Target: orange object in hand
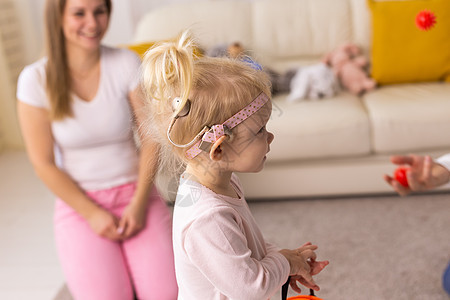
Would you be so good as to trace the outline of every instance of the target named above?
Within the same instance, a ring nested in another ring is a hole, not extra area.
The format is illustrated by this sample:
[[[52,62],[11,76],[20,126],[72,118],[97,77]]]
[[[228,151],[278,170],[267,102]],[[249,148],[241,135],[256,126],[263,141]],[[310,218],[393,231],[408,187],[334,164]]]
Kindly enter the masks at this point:
[[[394,179],[398,181],[401,185],[407,188],[409,187],[409,185],[407,180],[406,171],[409,169],[404,167],[400,167],[396,169],[394,173]]]

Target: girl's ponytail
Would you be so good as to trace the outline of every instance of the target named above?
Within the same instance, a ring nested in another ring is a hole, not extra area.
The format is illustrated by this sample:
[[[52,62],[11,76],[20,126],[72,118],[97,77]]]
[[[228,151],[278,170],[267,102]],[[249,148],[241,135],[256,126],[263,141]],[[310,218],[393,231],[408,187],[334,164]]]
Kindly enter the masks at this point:
[[[155,182],[161,192],[166,199],[171,199],[171,195],[176,193],[178,178],[184,168],[184,164],[180,156],[174,154],[173,145],[169,143],[166,133],[170,120],[180,112],[186,104],[190,93],[193,82],[194,64],[194,57],[193,50],[195,46],[193,40],[188,31],[184,31],[174,40],[157,43],[145,54],[141,67],[141,84],[147,100],[147,119],[143,125],[146,129],[147,135],[159,144],[158,166],[158,170]],[[173,112],[172,103],[176,97],[183,99]]]
[[[182,100],[174,113],[176,114],[183,108],[186,103],[191,90],[193,74],[194,56],[193,52],[194,46],[194,42],[188,30],[180,34],[178,38],[174,41],[168,41],[157,44],[147,51],[143,59],[142,70],[143,87],[148,99],[153,99],[162,102],[158,107],[167,107],[167,101],[172,101],[176,97],[180,97]]]

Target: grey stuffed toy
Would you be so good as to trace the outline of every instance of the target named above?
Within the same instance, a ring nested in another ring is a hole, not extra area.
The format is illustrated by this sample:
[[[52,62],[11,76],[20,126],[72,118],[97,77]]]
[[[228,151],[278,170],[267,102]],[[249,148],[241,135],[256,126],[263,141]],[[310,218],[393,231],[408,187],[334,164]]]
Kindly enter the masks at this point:
[[[306,99],[318,99],[332,97],[339,92],[339,83],[332,69],[322,62],[311,66],[299,68],[292,79],[290,85],[290,93],[287,98],[287,102],[294,102]]]

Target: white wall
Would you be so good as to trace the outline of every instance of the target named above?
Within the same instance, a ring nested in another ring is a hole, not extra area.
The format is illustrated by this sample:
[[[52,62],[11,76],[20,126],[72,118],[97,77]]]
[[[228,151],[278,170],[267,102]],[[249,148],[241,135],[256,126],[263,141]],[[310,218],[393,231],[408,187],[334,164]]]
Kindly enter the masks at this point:
[[[15,93],[14,85],[11,84],[12,78],[8,64],[6,60],[6,56],[3,50],[3,43],[0,39],[0,115],[0,151],[5,148],[21,148],[23,143],[20,134],[16,116],[14,93]]]
[[[2,16],[8,15],[10,20],[6,23],[2,22],[0,30],[2,34],[0,41],[0,139],[0,150],[4,148],[15,149],[19,149],[23,147],[23,142],[21,137],[17,119],[15,93],[15,82],[17,77],[31,50],[35,45],[35,41],[36,37],[22,29],[31,26],[30,7],[23,4],[23,0],[4,0],[1,12]],[[13,5],[7,5],[8,3]]]
[[[45,0],[15,0],[16,7],[18,11],[22,26],[22,33],[25,40],[24,44],[25,44],[26,57],[24,59],[24,63],[28,64],[34,61],[43,55],[43,35],[42,31],[43,25],[43,12],[44,4]]]

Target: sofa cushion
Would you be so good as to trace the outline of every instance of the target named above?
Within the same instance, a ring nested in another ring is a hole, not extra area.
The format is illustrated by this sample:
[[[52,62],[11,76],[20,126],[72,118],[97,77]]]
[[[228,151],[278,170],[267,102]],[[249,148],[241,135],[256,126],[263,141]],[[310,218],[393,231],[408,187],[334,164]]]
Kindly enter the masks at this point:
[[[370,153],[369,122],[364,108],[359,98],[343,93],[333,98],[312,101],[308,100],[303,102],[289,103],[285,101],[285,95],[274,97],[272,115],[267,127],[275,136],[274,141],[271,145],[271,151],[268,156],[269,161],[281,161],[298,160],[315,158],[346,157],[358,155],[366,155]]]
[[[183,30],[190,28],[194,35],[198,40],[200,46],[208,48],[223,44],[230,44],[238,41],[247,49],[252,49],[251,14],[251,3],[243,1],[231,0],[227,1],[206,1],[179,3],[170,4],[149,12],[139,21],[134,38],[134,42],[140,42],[155,41],[173,38],[177,36]]]
[[[296,0],[260,0],[253,3],[253,30],[255,51],[263,55],[275,58],[283,58],[305,56],[321,56],[346,41],[353,41],[360,44],[365,48],[367,43],[364,39],[369,36],[368,23],[368,12],[364,1],[336,0],[332,1],[304,0],[300,1]],[[354,8],[358,10],[358,14],[354,13]]]
[[[333,48],[333,46],[349,39],[351,35],[349,13],[349,5],[341,5],[342,1],[317,1],[313,0],[307,1],[283,0],[281,1],[255,1],[253,5],[253,28],[255,40],[255,50],[259,53],[275,57],[287,57],[320,55]],[[329,26],[330,23],[335,24],[333,27]],[[266,20],[278,20],[275,22]],[[327,5],[327,10],[323,7]],[[332,10],[329,6],[333,6]]]
[[[415,84],[393,85],[380,88],[364,96],[364,101],[371,120],[373,150],[377,153],[411,152],[425,151],[429,149],[437,149],[450,146],[450,84],[444,83],[419,83]]]
[[[438,0],[382,1],[368,0],[372,13],[373,36],[372,63],[372,76],[378,83],[385,84],[426,81],[436,81],[444,79],[450,72],[450,41],[449,37],[450,27],[450,0]],[[417,27],[415,22],[417,14],[423,10],[428,10],[436,15],[436,25],[427,31],[421,30]]]

